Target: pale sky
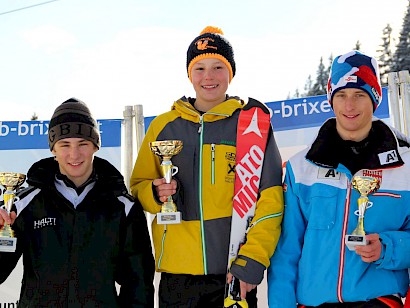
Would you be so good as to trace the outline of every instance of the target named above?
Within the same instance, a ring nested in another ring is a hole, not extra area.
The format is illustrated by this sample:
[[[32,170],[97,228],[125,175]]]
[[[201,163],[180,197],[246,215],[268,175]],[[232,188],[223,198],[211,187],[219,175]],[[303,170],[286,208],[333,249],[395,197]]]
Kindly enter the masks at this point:
[[[219,26],[233,46],[237,69],[236,74],[227,93],[245,98],[249,96],[264,102],[283,100],[298,88],[302,91],[309,73],[314,79],[321,56],[327,67],[329,54],[338,55],[351,50],[359,39],[362,52],[375,56],[381,42],[382,30],[389,23],[398,36],[409,0],[251,0],[204,0],[60,0],[36,6],[48,0],[0,0],[0,107],[0,121],[26,121],[36,112],[40,120],[49,120],[55,108],[66,99],[75,97],[86,102],[97,119],[122,119],[125,106],[142,104],[145,117],[168,111],[174,100],[184,95],[195,96],[186,74],[186,50],[193,39],[208,25]],[[17,10],[28,6],[35,6],[24,10]]]

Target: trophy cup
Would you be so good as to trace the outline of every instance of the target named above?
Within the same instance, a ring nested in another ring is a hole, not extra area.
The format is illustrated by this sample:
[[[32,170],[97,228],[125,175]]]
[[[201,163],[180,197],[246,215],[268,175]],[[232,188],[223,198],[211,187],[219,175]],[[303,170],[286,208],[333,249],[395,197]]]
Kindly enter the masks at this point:
[[[358,222],[356,227],[352,233],[345,236],[345,242],[349,250],[355,250],[355,246],[360,245],[367,245],[368,243],[365,237],[366,234],[364,228],[364,216],[367,206],[369,200],[368,197],[369,194],[375,192],[380,186],[380,181],[376,178],[372,177],[360,176],[354,176],[352,182],[353,187],[361,194],[358,200]]]
[[[0,184],[7,189],[6,190],[3,196],[4,205],[6,210],[9,215],[15,198],[15,190],[25,182],[26,175],[20,173],[6,172],[0,172]],[[11,227],[11,226],[6,223],[4,223],[3,227],[0,228],[0,252],[13,252],[16,250],[16,246],[17,238],[14,237],[14,232]]]
[[[167,183],[171,183],[172,178],[178,171],[178,167],[174,166],[171,161],[171,157],[178,154],[182,149],[183,145],[182,141],[178,140],[165,140],[163,141],[158,141],[150,142],[149,146],[153,153],[161,158],[161,174],[165,179]],[[161,212],[157,214],[157,224],[177,224],[181,222],[181,213],[177,211],[177,208],[175,204],[172,199],[172,196],[168,196],[167,200],[162,204]]]

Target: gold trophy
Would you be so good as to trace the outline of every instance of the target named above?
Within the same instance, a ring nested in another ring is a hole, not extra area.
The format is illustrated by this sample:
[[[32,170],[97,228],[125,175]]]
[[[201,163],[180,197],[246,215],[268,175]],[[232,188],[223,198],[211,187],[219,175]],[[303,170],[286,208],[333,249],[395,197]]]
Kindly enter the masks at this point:
[[[149,144],[150,148],[153,153],[161,158],[161,174],[165,179],[167,183],[171,183],[172,178],[178,171],[178,167],[174,166],[171,161],[172,156],[177,155],[181,151],[183,146],[183,142],[179,140],[165,140],[163,141],[154,141]],[[157,214],[157,224],[177,224],[181,222],[181,213],[177,211],[177,208],[175,204],[172,199],[172,196],[168,196],[167,200],[162,205],[161,212]]]
[[[362,176],[354,176],[352,182],[353,186],[361,195],[357,201],[358,203],[358,222],[356,227],[352,233],[345,236],[345,242],[349,250],[355,250],[355,246],[360,245],[367,245],[368,243],[365,237],[366,234],[364,228],[364,216],[369,200],[368,195],[376,191],[380,186],[380,180],[376,178],[372,177]]]
[[[15,198],[15,190],[25,182],[26,175],[20,173],[6,172],[0,172],[0,184],[7,189],[6,190],[3,196],[4,205],[6,210],[9,215]],[[16,246],[17,238],[14,237],[14,232],[10,226],[6,222],[0,229],[0,252],[13,252],[16,250]]]

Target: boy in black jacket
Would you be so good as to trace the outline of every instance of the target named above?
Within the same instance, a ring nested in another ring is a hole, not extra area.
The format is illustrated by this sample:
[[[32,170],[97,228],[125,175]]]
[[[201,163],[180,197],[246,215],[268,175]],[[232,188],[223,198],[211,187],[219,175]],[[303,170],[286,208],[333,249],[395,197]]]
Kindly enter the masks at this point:
[[[49,124],[48,136],[50,149],[54,157],[43,159],[37,162],[29,169],[27,182],[29,187],[20,191],[10,216],[4,210],[0,210],[0,226],[5,222],[12,224],[17,238],[17,248],[15,252],[0,252],[0,283],[5,281],[22,255],[24,270],[19,305],[25,307],[153,307],[153,285],[154,265],[151,246],[145,218],[141,207],[127,192],[122,176],[118,170],[107,161],[94,156],[101,144],[98,126],[86,105],[77,99],[71,98],[60,105],[55,111]],[[115,281],[120,285],[120,291],[116,292]]]

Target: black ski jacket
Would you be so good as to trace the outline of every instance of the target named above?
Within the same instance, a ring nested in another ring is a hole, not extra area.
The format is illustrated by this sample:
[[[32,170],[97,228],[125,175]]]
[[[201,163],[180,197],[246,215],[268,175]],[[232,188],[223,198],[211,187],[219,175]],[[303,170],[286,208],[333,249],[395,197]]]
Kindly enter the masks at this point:
[[[6,252],[0,253],[0,283],[4,282],[15,267],[22,254],[24,271],[18,307],[153,307],[153,286],[154,264],[150,240],[145,217],[141,206],[128,194],[121,174],[109,162],[95,156],[94,161],[95,181],[91,181],[79,195],[62,181],[56,178],[58,164],[51,158],[41,160],[33,165],[28,172],[28,181],[29,187],[18,192],[14,210],[18,215],[13,225],[17,239],[17,249],[15,253]],[[120,286],[118,293],[115,282]]]

